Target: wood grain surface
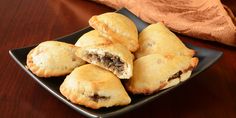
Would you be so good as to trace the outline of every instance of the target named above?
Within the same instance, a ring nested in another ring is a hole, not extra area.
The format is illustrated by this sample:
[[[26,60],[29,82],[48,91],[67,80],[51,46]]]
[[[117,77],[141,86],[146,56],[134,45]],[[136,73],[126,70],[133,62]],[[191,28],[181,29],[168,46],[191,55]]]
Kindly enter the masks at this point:
[[[39,85],[16,64],[10,57],[8,50],[15,48],[27,46],[48,40],[52,40],[56,38],[73,32],[79,30],[88,25],[88,20],[91,16],[114,10],[102,5],[90,1],[82,0],[0,0],[0,69],[0,118],[80,118],[85,117],[60,101]],[[183,40],[191,43],[197,46],[204,47],[224,52],[223,57],[216,63],[208,69],[189,81],[189,82],[164,95],[159,99],[137,109],[120,116],[123,117],[150,117],[181,118],[236,118],[236,48],[223,45],[218,43],[196,39],[184,36],[178,35]],[[227,5],[236,13],[236,0],[224,0],[223,3]]]

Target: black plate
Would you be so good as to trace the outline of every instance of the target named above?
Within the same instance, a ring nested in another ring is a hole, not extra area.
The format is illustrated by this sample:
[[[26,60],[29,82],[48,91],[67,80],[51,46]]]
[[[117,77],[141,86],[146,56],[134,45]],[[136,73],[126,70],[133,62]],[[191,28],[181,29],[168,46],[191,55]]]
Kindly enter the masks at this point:
[[[130,95],[132,100],[131,104],[123,107],[118,107],[104,108],[97,110],[95,110],[74,104],[69,101],[64,97],[62,95],[59,90],[59,87],[65,77],[59,77],[56,79],[43,79],[38,77],[33,74],[25,67],[26,63],[26,57],[28,53],[31,49],[35,47],[36,46],[29,46],[31,47],[27,47],[15,49],[10,50],[9,52],[12,57],[28,74],[42,86],[51,93],[63,102],[82,114],[83,114],[89,117],[109,117],[121,114],[134,109],[149,102],[153,100],[157,100],[161,95],[181,85],[186,82],[186,81],[179,84],[178,85],[162,91],[152,95],[146,96],[139,95],[139,96]],[[195,76],[201,72],[209,67],[221,57],[223,53],[218,51],[208,49],[199,47],[189,44],[185,43],[188,47],[193,49],[197,51],[197,55],[196,55],[200,60],[199,64],[196,69],[192,72],[191,78]],[[91,26],[86,28],[82,30],[63,37],[56,40],[60,41],[65,42],[73,44],[77,41],[77,39],[85,33],[91,30],[92,30]],[[118,12],[127,16],[131,19],[133,20],[137,27],[139,32],[149,24],[147,23],[146,23],[141,20],[133,14],[126,9],[122,9],[117,11]]]

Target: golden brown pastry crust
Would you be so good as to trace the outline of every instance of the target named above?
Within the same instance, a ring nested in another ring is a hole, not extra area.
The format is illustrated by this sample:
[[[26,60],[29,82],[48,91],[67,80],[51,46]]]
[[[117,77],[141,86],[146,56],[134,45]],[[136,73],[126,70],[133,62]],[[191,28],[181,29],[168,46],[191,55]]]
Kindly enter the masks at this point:
[[[190,49],[186,47],[178,37],[167,28],[165,26],[163,23],[159,22],[160,23],[152,24],[150,25],[143,30],[139,35],[139,43],[140,47],[139,48],[135,53],[136,58],[139,58],[146,55],[158,53],[159,54],[165,55],[172,54],[187,56],[192,57],[195,53],[195,51]]]
[[[94,64],[101,67],[113,72],[115,75],[121,79],[129,79],[133,74],[133,56],[131,52],[126,48],[122,45],[118,43],[109,42],[109,43],[98,45],[89,46],[81,48],[76,52],[76,55],[80,57],[82,59],[92,64]],[[105,60],[112,60],[114,62],[115,66],[111,64],[112,65],[108,64],[107,66],[107,61]],[[123,63],[123,65],[119,65],[122,63]],[[96,56],[93,56],[94,55]],[[119,68],[120,67],[122,68]],[[119,71],[120,70],[122,71]]]
[[[136,51],[138,48],[139,47],[138,42],[138,33],[137,29],[135,25],[130,19],[123,15],[118,13],[113,13],[109,12],[111,13],[106,13],[96,16],[91,17],[89,21],[90,26],[91,26],[96,30],[102,35],[107,38],[113,41],[114,42],[118,42],[125,46],[127,48],[132,52]]]
[[[90,46],[95,45],[97,45],[110,43],[112,42],[108,39],[100,35],[98,31],[94,30],[92,30],[88,32],[81,36],[75,44],[75,46],[82,47]]]
[[[153,54],[145,56],[144,56],[134,61],[134,73],[132,78],[127,81],[126,86],[127,90],[134,94],[151,94],[158,91],[175,85],[182,81],[186,80],[191,75],[191,71],[195,68],[198,62],[198,59],[194,57],[194,58],[189,57],[185,56],[169,55],[165,55],[165,56],[158,54]]]
[[[60,88],[60,92],[69,100],[73,103],[83,105],[90,108],[94,109],[98,109],[102,107],[120,106],[129,104],[131,101],[130,97],[129,97],[120,81],[115,75],[110,72],[95,65],[89,64],[87,64],[79,67],[73,70],[71,74],[67,76],[63,83],[61,84]]]
[[[85,64],[85,61],[84,61],[75,55],[75,52],[78,48],[75,46],[74,45],[56,41],[47,41],[40,43],[38,46],[30,51],[27,56],[27,60],[26,62],[28,69],[32,71],[32,73],[33,73],[39,77],[44,77],[46,78],[51,77],[62,76],[70,73],[75,67]]]

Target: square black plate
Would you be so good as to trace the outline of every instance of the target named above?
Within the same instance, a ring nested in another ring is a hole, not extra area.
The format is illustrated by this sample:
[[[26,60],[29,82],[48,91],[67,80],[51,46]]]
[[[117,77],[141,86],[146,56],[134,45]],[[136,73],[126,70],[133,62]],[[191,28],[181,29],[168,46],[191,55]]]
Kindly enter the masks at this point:
[[[40,78],[31,73],[25,66],[26,64],[26,57],[28,53],[31,49],[35,47],[36,46],[29,46],[31,47],[27,47],[15,49],[10,50],[9,52],[12,57],[27,73],[43,87],[63,102],[69,106],[82,114],[83,114],[89,117],[110,117],[124,113],[145,104],[149,102],[157,99],[163,94],[181,85],[187,81],[185,81],[175,86],[152,95],[146,96],[138,95],[140,96],[130,95],[130,96],[132,100],[131,104],[126,106],[120,107],[103,108],[98,110],[95,110],[74,104],[69,101],[64,97],[62,95],[59,90],[59,87],[65,77],[58,77],[55,79],[46,79]],[[191,78],[195,76],[201,72],[209,67],[221,57],[223,53],[218,51],[208,49],[199,47],[189,44],[185,43],[188,47],[197,51],[197,55],[196,56],[200,59],[199,64],[196,69],[192,72]],[[75,43],[81,35],[93,29],[90,27],[86,27],[88,28],[82,29],[82,30],[63,37],[56,39],[59,41],[75,44]],[[144,22],[126,9],[122,9],[117,11],[117,12],[127,16],[128,17],[132,20],[133,20],[137,27],[139,32],[147,26],[149,24]]]

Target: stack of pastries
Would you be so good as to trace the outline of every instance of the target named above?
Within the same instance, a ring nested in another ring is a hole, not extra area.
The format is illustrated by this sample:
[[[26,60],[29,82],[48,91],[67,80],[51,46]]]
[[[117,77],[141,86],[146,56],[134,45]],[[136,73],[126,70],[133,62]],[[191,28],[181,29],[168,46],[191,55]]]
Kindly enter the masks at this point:
[[[56,41],[48,41],[40,43],[37,47],[31,50],[27,56],[27,66],[29,70],[37,76],[45,78],[61,76],[67,75],[60,87],[60,93],[73,103],[85,106],[94,109],[98,109],[104,107],[127,105],[131,102],[131,99],[126,91],[130,92],[132,94],[151,94],[178,84],[190,77],[192,70],[198,65],[198,59],[194,57],[195,51],[186,47],[177,36],[166,28],[162,23],[152,24],[145,28],[139,35],[136,26],[128,17],[118,13],[104,13],[104,14],[93,16],[89,21],[90,26],[94,28],[94,30],[89,31],[79,38],[75,45],[65,43]]]

